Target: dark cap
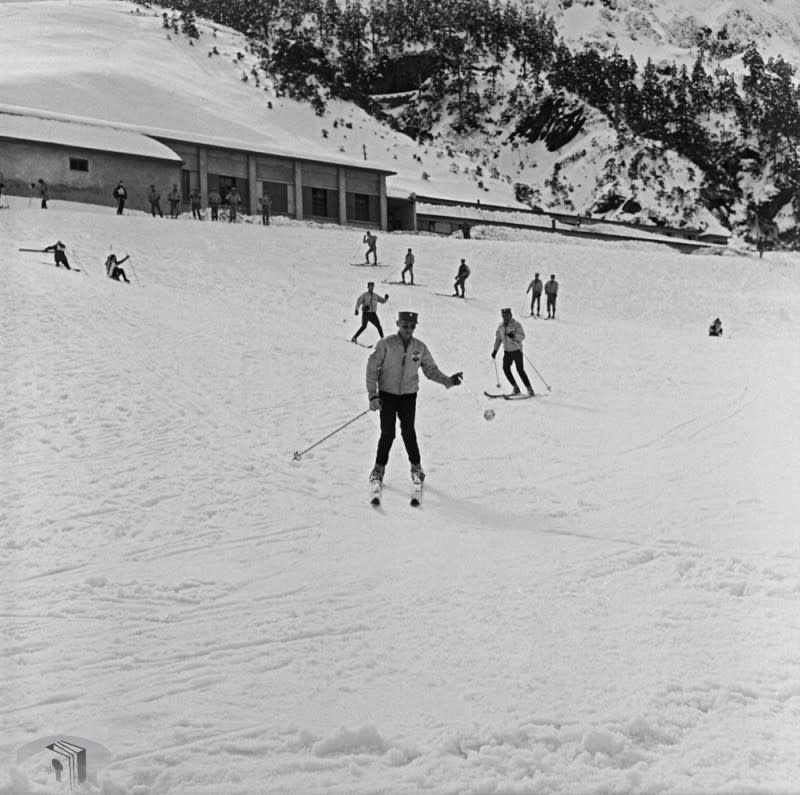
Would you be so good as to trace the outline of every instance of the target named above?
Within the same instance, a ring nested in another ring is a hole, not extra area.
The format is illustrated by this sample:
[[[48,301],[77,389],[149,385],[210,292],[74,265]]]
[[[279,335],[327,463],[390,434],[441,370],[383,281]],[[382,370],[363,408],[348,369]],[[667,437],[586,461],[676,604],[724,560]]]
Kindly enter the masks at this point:
[[[367,283],[367,287],[374,287],[374,281],[370,281]]]
[[[417,324],[418,320],[418,314],[415,312],[406,311],[402,311],[398,313],[398,322],[409,322]]]
[[[502,310],[501,308],[501,313],[504,315],[508,314],[508,315],[512,314],[512,312],[511,308],[503,308]]]

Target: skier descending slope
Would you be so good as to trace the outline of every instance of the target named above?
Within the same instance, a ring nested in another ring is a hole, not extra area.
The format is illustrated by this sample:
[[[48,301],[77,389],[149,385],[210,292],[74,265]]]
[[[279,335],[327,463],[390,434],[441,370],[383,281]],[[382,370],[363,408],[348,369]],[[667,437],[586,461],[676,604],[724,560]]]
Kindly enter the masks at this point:
[[[414,485],[412,504],[418,504],[421,497],[421,486],[425,476],[421,466],[421,459],[415,429],[416,402],[419,383],[418,372],[420,366],[426,377],[449,388],[460,384],[463,377],[461,371],[449,376],[440,371],[426,345],[413,336],[418,320],[417,312],[399,312],[396,323],[398,332],[380,340],[368,360],[366,370],[366,386],[371,411],[380,411],[381,432],[374,466],[370,478],[373,504],[380,504],[381,488],[385,469],[395,435],[396,418],[400,420],[401,433],[411,467],[411,474]]]
[[[512,396],[520,396],[520,390],[512,374],[511,366],[515,365],[519,375],[528,392],[528,396],[534,396],[534,390],[524,369],[522,347],[525,336],[524,327],[512,317],[512,310],[504,307],[501,311],[502,322],[497,328],[494,345],[491,356],[494,360],[501,345],[504,347],[503,372],[513,388]]]

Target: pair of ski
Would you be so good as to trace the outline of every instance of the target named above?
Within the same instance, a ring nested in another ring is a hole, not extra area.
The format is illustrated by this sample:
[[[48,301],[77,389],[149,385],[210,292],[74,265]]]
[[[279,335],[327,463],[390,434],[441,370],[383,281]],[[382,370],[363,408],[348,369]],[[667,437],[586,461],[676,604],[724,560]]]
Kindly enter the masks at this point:
[[[490,393],[485,391],[484,395],[491,399],[497,399],[502,398],[506,400],[527,400],[536,396],[522,393]]]
[[[412,476],[412,488],[410,500],[410,506],[417,507],[421,505],[422,497],[422,492],[423,480],[416,476]],[[376,507],[381,505],[382,493],[382,486],[383,484],[381,480],[374,480],[370,482],[371,504]]]

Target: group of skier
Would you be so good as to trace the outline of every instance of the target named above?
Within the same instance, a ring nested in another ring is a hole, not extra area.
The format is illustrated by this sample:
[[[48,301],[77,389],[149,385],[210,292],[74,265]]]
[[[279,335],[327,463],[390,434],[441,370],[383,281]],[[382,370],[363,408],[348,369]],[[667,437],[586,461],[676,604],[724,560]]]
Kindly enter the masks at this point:
[[[110,253],[107,257],[104,264],[104,269],[108,278],[118,281],[130,282],[123,268],[119,267],[130,258],[130,254],[126,254],[122,259],[118,259],[114,253]],[[40,250],[44,253],[53,253],[55,267],[63,267],[68,270],[74,270],[70,265],[66,253],[67,246],[59,239],[57,242]]]
[[[366,388],[370,410],[380,412],[380,433],[374,466],[370,474],[374,504],[380,503],[380,490],[398,422],[410,465],[411,476],[417,490],[425,477],[415,428],[416,406],[420,368],[427,378],[448,388],[461,384],[463,377],[461,371],[448,376],[440,370],[427,346],[414,335],[419,318],[417,312],[399,311],[396,322],[397,333],[385,337],[376,308],[390,299],[388,293],[381,296],[375,292],[375,281],[368,281],[366,290],[357,297],[354,314],[361,312],[361,325],[350,341],[356,342],[369,323],[376,327],[380,337],[368,359],[366,367]],[[496,330],[491,356],[494,361],[499,351],[503,349],[502,369],[513,390],[507,398],[535,396],[534,390],[524,366],[523,344],[525,331],[521,323],[513,317],[511,307],[501,309],[501,322]],[[532,293],[531,316],[540,302],[542,291],[547,297],[548,317],[554,318],[558,285],[554,273],[544,286],[537,272],[527,291]],[[471,273],[466,261],[462,259],[456,277],[454,297],[464,297],[464,283]],[[410,284],[414,284],[414,254],[409,247],[401,274],[402,283],[406,284],[405,275],[410,274]],[[528,395],[523,395],[515,377],[514,368]],[[367,255],[376,251],[374,241],[368,250]],[[418,504],[418,491],[411,504]]]

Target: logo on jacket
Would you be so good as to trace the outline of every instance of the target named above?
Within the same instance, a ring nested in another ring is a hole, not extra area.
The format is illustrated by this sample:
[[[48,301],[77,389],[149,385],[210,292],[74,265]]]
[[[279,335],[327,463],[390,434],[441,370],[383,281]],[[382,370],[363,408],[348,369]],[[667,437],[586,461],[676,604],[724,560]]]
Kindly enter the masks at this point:
[[[420,363],[421,358],[421,354],[419,350],[415,349],[412,353],[412,361],[416,364]]]

